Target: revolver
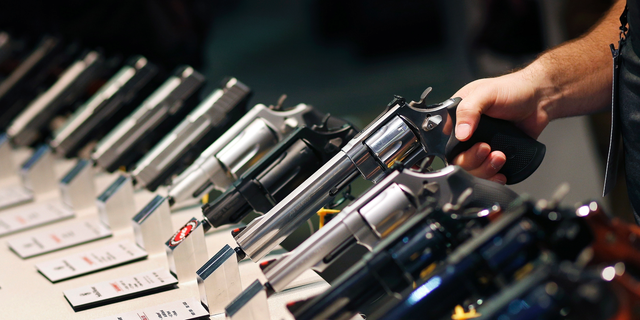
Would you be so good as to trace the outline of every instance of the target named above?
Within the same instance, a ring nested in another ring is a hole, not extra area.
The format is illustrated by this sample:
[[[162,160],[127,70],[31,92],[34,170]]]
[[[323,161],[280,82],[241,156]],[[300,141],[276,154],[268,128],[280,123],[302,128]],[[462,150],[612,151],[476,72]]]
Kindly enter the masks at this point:
[[[203,223],[205,232],[212,227],[236,223],[252,211],[263,213],[268,211],[294,189],[303,182],[339,151],[341,147],[357,133],[356,129],[349,123],[337,118],[326,116],[321,123],[300,127],[287,136],[257,163],[248,170],[237,180],[219,197],[203,206]]]
[[[112,172],[122,166],[127,167],[143,156],[145,152],[162,138],[166,132],[172,129],[195,105],[197,98],[196,92],[204,82],[204,76],[188,65],[177,68],[171,76],[136,108],[133,113],[123,120],[100,141],[91,156],[95,163],[107,171]]]
[[[424,92],[420,101],[408,103],[402,98],[397,96],[389,105],[388,109],[352,140],[336,155],[271,210],[259,219],[254,219],[235,239],[238,245],[239,258],[247,254],[254,262],[263,257],[281,242],[325,204],[332,200],[338,193],[360,175],[374,183],[381,180],[392,171],[394,164],[401,162],[408,168],[425,157],[440,157],[446,162],[479,141],[484,141],[490,144],[492,149],[507,152],[507,161],[501,171],[507,178],[507,183],[515,183],[527,177],[538,167],[544,157],[545,147],[525,134],[508,122],[483,116],[477,131],[469,141],[461,142],[455,139],[454,128],[456,108],[461,99],[456,97],[434,105],[426,105],[424,101],[431,88]]]
[[[211,93],[179,124],[147,153],[135,166],[132,175],[137,185],[144,187],[151,191],[155,191],[158,186],[166,182],[174,174],[190,164],[193,159],[244,115],[246,104],[251,94],[251,89],[233,77],[223,84],[222,88],[216,90]]]
[[[503,213],[504,207],[495,206],[490,209],[457,211],[451,212],[427,207],[410,218],[376,246],[371,252],[364,255],[362,259],[342,274],[325,292],[309,299],[288,304],[288,308],[297,320],[324,319],[350,319],[358,313],[362,313],[389,294],[402,291],[413,285],[423,272],[432,268],[447,257],[453,250]],[[435,204],[435,200],[430,201]]]
[[[486,298],[500,291],[503,285],[513,281],[552,255],[561,260],[574,261],[582,251],[592,242],[593,236],[585,221],[576,216],[575,211],[561,208],[542,209],[527,201],[517,204],[517,200],[510,210],[504,213],[499,219],[485,227],[483,231],[460,246],[432,271],[426,272],[415,287],[404,291],[399,295],[403,298],[392,298],[371,314],[370,319],[398,319],[424,317],[439,319],[450,314],[456,306],[473,297]]]
[[[68,158],[74,157],[83,146],[97,135],[98,131],[104,131],[109,124],[122,119],[117,114],[138,95],[142,89],[146,87],[158,72],[158,68],[141,55],[132,58],[88,100],[76,110],[63,126],[56,131],[50,145],[58,154]]]
[[[268,292],[280,292],[292,281],[309,268],[313,268],[317,271],[322,271],[342,252],[357,242],[371,250],[381,241],[418,212],[428,209],[441,208],[463,201],[466,208],[473,208],[479,211],[496,206],[505,207],[517,198],[517,194],[505,186],[473,176],[457,166],[448,166],[436,172],[422,173],[410,170],[394,171],[351,204],[346,207],[327,224],[312,235],[292,251],[269,265],[264,271],[267,281],[265,285]]]
[[[571,319],[599,320],[614,319],[632,319],[632,308],[627,301],[639,299],[637,293],[629,295],[603,278],[603,268],[591,268],[583,269],[568,261],[555,261],[558,259],[550,259],[537,266],[526,276],[505,287],[497,294],[486,300],[481,299],[479,303],[471,304],[469,309],[477,310],[475,319],[481,320],[498,319]],[[465,307],[461,305],[456,308],[463,312]]]
[[[245,172],[255,164],[263,157],[280,141],[299,126],[317,124],[324,115],[305,104],[300,104],[288,110],[282,110],[282,98],[277,105],[268,107],[262,104],[256,105],[218,139],[201,153],[199,157],[172,182],[168,194],[168,199],[170,204],[196,198],[214,189],[224,191]]]
[[[59,73],[58,69],[64,68],[73,61],[71,60],[78,50],[78,46],[74,45],[64,46],[59,39],[53,37],[45,36],[25,58],[0,84],[0,130],[5,131],[11,122],[38,93],[41,88],[47,89],[58,77]]]
[[[41,94],[34,100],[15,118],[7,129],[7,134],[16,145],[21,146],[26,146],[34,144],[47,135],[49,122],[63,107],[73,104],[84,92],[88,88],[92,81],[103,75],[107,68],[107,63],[102,54],[96,51],[90,51],[81,58],[68,67],[56,82],[46,91]]]

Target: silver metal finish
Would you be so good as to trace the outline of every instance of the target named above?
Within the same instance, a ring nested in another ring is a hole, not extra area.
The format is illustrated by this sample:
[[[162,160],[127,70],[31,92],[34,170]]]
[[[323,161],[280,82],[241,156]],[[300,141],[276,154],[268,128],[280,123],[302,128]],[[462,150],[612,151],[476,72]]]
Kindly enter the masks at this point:
[[[336,248],[345,241],[349,240],[351,233],[349,229],[342,223],[330,223],[337,219],[343,219],[342,217],[347,212],[339,214],[335,217],[327,224],[313,234],[306,240],[296,247],[293,251],[274,262],[265,270],[265,275],[272,288],[277,292],[284,290],[286,286],[299,276],[303,272],[313,267],[316,263],[329,254]]]
[[[140,139],[146,134],[154,129],[165,119],[179,110],[183,105],[184,99],[200,87],[205,78],[191,67],[183,67],[166,81],[157,89],[129,116],[124,120],[99,142],[92,157],[101,167],[106,168],[116,161],[120,155],[128,150]]]
[[[103,59],[102,55],[95,51],[91,51],[81,59],[72,64],[48,90],[38,96],[35,100],[31,102],[21,114],[16,117],[7,130],[7,134],[11,137],[15,144],[25,146],[33,143],[38,138],[40,127],[65,103],[73,102],[79,92],[84,89],[95,72],[102,67]]]
[[[322,272],[332,261],[324,261],[325,257],[353,238],[370,250],[392,232],[418,212],[422,212],[429,206],[443,206],[448,203],[457,203],[460,197],[472,190],[482,194],[487,191],[502,195],[508,200],[514,200],[518,195],[504,186],[476,178],[457,166],[448,166],[439,171],[428,173],[421,173],[409,170],[395,171],[370,189],[343,210],[321,229],[312,235],[287,255],[270,265],[265,271],[269,284],[277,293],[283,289],[309,267]],[[487,189],[480,189],[479,185],[487,185]]]
[[[397,161],[402,161],[409,152],[416,147],[418,140],[405,122],[397,116],[383,126],[364,142],[377,158],[389,168]]]
[[[214,188],[224,191],[234,180],[233,175],[239,175],[247,169],[247,165],[256,162],[286,135],[298,126],[304,124],[303,115],[313,109],[309,106],[300,104],[290,110],[282,111],[273,110],[259,103],[249,111],[235,124],[201,154],[197,160],[176,178],[172,181],[172,185],[169,191],[169,196],[177,202],[196,197],[210,191]]]
[[[225,118],[227,111],[245,99],[251,91],[247,86],[233,78],[227,82],[224,88],[216,90],[206,98],[174,129],[167,135],[146,155],[136,164],[133,174],[141,187],[145,187],[147,183],[155,179],[186,152],[190,146],[194,144],[214,128],[220,125]]]
[[[263,257],[331,199],[330,191],[336,192],[350,182],[344,179],[356,179],[352,175],[356,168],[365,179],[377,182],[391,172],[389,167],[398,161],[409,161],[404,164],[410,166],[422,156],[427,155],[439,156],[446,162],[445,149],[453,124],[448,113],[448,107],[457,104],[460,100],[456,98],[432,106],[424,106],[423,100],[409,104],[398,98],[390,105],[389,109],[375,120],[345,146],[340,153],[327,163],[259,220],[251,222],[236,238],[239,247],[254,261]],[[428,132],[421,130],[422,123],[428,118],[439,115],[442,121]]]
[[[236,238],[238,245],[252,260],[256,261],[263,257],[295,230],[300,225],[310,218],[318,210],[334,197],[329,192],[356,170],[356,166],[348,159],[344,152],[340,152],[330,160],[308,179],[275,206],[260,219],[254,219]]]
[[[224,312],[227,305],[237,296],[242,292],[242,288],[237,258],[235,252],[230,246],[225,244],[225,246],[196,272],[201,302],[206,307],[210,314],[216,314]]]
[[[164,244],[167,238],[171,236],[173,232],[172,227],[171,214],[168,202],[165,197],[157,196],[153,199],[141,210],[132,218],[132,222],[136,243],[150,255],[162,254],[166,254]]]
[[[231,303],[225,308],[225,315],[227,320],[266,320],[270,319],[265,287],[257,280],[256,280]]]
[[[276,135],[268,125],[261,119],[256,119],[241,133],[218,153],[214,156],[226,169],[228,178],[226,181],[218,180],[213,180],[215,187],[224,190],[249,168],[269,150],[277,144],[278,140]]]
[[[17,176],[17,169],[14,165],[12,147],[8,138],[7,134],[0,134],[0,180],[9,178]]]
[[[177,232],[165,242],[165,247],[170,271],[176,276],[181,284],[196,281],[196,272],[207,260],[207,249],[204,237],[204,233],[202,225],[196,218],[192,218]]]
[[[152,77],[156,71],[156,67],[148,63],[147,59],[143,57],[138,58],[122,68],[103,85],[94,95],[75,111],[73,115],[69,118],[61,128],[54,133],[54,138],[50,143],[51,147],[55,149],[57,153],[65,155],[70,149],[75,147],[84,137],[87,134],[97,126],[107,117],[117,110],[117,107],[131,99],[135,96],[135,90],[147,83],[148,79]],[[118,95],[119,90],[126,90]]]
[[[76,164],[63,178],[60,182],[60,187],[62,199],[65,204],[74,210],[78,210],[95,206],[96,191],[94,181],[95,172],[92,164],[89,160],[81,159]]]
[[[121,175],[103,192],[97,197],[96,204],[98,208],[99,217],[102,223],[110,227],[112,231],[122,230],[130,227],[130,220],[136,212],[135,208],[133,183],[131,177],[125,175]]]
[[[399,225],[404,222],[415,213],[416,209],[415,205],[407,196],[401,187],[394,183],[388,187],[374,199],[362,207],[359,211],[360,215],[364,218],[371,229],[379,238],[385,237]]]
[[[20,174],[24,187],[31,191],[33,194],[38,195],[52,191],[57,189],[58,185],[54,169],[54,157],[49,147],[45,145],[42,145],[34,151],[33,155],[23,164],[20,170]]]

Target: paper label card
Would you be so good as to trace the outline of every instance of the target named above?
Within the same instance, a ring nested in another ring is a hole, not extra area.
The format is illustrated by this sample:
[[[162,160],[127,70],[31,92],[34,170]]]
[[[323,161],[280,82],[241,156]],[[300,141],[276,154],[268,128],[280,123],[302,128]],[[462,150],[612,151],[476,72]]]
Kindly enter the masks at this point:
[[[21,206],[0,211],[0,236],[2,236],[50,223],[73,217],[74,213],[71,209],[64,205],[61,201],[57,200],[52,202],[32,204]]]
[[[177,320],[186,320],[209,319],[210,315],[209,314],[200,303],[200,301],[196,298],[189,298],[147,308],[118,315],[111,316],[98,319],[96,320],[162,320],[166,319]]]
[[[137,274],[78,288],[67,290],[63,292],[66,298],[76,312],[78,311],[141,296],[166,290],[176,287],[178,280],[166,269],[162,268]]]
[[[36,269],[52,282],[56,282],[116,266],[145,258],[147,253],[131,241],[126,240],[99,248],[65,257],[36,264]]]
[[[112,232],[97,219],[88,219],[75,221],[42,231],[33,231],[26,235],[12,239],[7,242],[12,251],[24,259],[51,252],[111,236]]]
[[[34,197],[32,193],[22,185],[15,185],[11,186],[0,188],[0,209],[4,209],[13,206],[32,201]]]

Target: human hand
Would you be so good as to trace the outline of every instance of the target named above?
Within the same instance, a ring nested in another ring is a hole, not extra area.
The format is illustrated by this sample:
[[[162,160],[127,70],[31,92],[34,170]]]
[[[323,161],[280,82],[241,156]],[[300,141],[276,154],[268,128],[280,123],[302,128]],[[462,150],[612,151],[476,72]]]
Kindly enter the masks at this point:
[[[513,121],[522,131],[536,139],[549,122],[549,117],[543,107],[545,101],[536,90],[540,86],[528,74],[526,69],[496,78],[482,79],[469,83],[453,95],[462,99],[457,109],[456,138],[461,141],[468,140],[477,127],[482,113],[492,117]],[[489,145],[485,143],[479,143],[457,156],[453,162],[476,176],[504,184],[506,180],[505,176],[498,173],[506,161],[505,155],[499,151],[492,151]]]

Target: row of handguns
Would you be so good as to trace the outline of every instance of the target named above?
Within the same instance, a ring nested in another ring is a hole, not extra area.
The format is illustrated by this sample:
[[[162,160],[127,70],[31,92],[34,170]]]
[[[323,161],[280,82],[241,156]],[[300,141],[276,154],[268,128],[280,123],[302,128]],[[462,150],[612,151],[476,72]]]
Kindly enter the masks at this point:
[[[226,313],[237,313],[259,291],[268,297],[282,291],[306,269],[324,270],[357,243],[372,251],[335,282],[330,290],[316,297],[290,306],[296,319],[348,319],[361,312],[374,319],[445,318],[472,311],[486,319],[515,319],[568,316],[590,319],[611,319],[604,311],[631,312],[621,306],[620,297],[630,299],[639,295],[608,294],[622,290],[609,284],[617,283],[634,294],[629,274],[637,262],[630,256],[616,256],[603,248],[612,246],[608,233],[634,253],[636,229],[609,221],[594,201],[575,210],[521,199],[507,187],[474,177],[456,165],[433,171],[429,163],[437,157],[450,164],[453,158],[479,141],[505,153],[508,159],[501,170],[510,185],[522,181],[538,168],[546,148],[507,122],[483,116],[478,129],[470,141],[460,142],[454,138],[455,113],[459,98],[427,105],[428,88],[417,102],[395,96],[382,113],[361,131],[346,121],[301,104],[285,110],[282,100],[272,107],[259,104],[246,111],[251,89],[233,77],[198,101],[205,78],[190,66],[179,67],[163,83],[161,70],[143,57],[132,57],[119,67],[121,59],[104,57],[99,50],[81,52],[77,45],[66,45],[54,37],[44,37],[0,83],[1,128],[17,147],[46,142],[59,156],[74,157],[87,151],[94,164],[110,172],[124,168],[138,187],[153,191],[165,184],[169,193],[164,199],[171,205],[197,199],[215,189],[224,193],[204,205],[198,222],[205,231],[238,222],[254,211],[261,215],[233,233],[237,246],[224,248],[211,259],[251,260],[258,262],[320,210],[342,197],[351,199],[350,204],[290,253],[262,265],[267,282],[251,286],[228,303]],[[358,198],[344,195],[358,176],[375,184]],[[610,309],[580,307],[596,299],[612,299]],[[619,232],[628,232],[626,239],[615,236]],[[0,60],[12,55],[3,54],[0,43]]]
[[[597,202],[587,202],[575,207],[560,206],[557,200],[536,202],[522,196],[508,206],[479,210],[471,205],[472,199],[466,198],[456,205],[439,207],[435,198],[430,199],[433,205],[408,219],[333,283],[331,288],[316,296],[287,304],[295,319],[350,319],[358,314],[366,314],[369,319],[638,319],[640,303],[640,283],[638,279],[640,228],[608,217]],[[279,262],[290,258],[288,256],[265,269],[268,281],[282,281],[278,275]],[[304,254],[295,249],[292,256]]]

